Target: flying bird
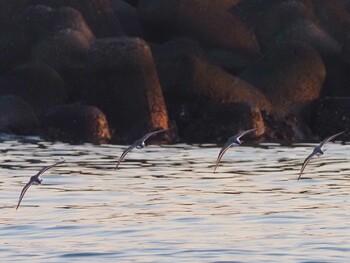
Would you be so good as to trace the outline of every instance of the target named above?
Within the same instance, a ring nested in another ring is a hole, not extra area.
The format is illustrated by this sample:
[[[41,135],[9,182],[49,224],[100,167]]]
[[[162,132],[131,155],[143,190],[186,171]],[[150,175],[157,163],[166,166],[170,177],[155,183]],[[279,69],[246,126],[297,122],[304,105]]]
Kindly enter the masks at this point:
[[[159,130],[148,133],[141,138],[137,140],[131,145],[126,149],[124,151],[121,155],[116,166],[114,170],[116,170],[121,162],[122,161],[123,161],[125,157],[131,150],[135,148],[140,149],[145,147],[145,141],[152,136],[156,135],[156,134],[164,132],[170,129],[161,129],[163,130]]]
[[[233,136],[228,138],[227,142],[225,144],[221,149],[217,158],[217,159],[213,174],[214,173],[215,173],[217,167],[220,161],[224,154],[230,146],[238,146],[243,142],[239,139],[242,137],[247,134],[256,130],[258,129],[256,128],[253,129],[251,129],[244,131],[243,131]]]
[[[302,165],[301,170],[299,174],[298,180],[300,179],[303,172],[306,166],[311,160],[314,156],[320,157],[319,156],[323,155],[326,149],[324,149],[325,144],[332,140],[336,137],[340,135],[346,131],[343,131],[328,137],[322,141],[319,145],[314,148],[312,153],[305,159]]]
[[[63,160],[51,165],[44,167],[35,175],[31,177],[28,183],[24,186],[20,195],[18,203],[16,209],[17,210],[26,192],[31,185],[35,183],[40,184],[41,184],[42,180],[39,176],[49,169],[55,166],[64,162],[66,162]]]

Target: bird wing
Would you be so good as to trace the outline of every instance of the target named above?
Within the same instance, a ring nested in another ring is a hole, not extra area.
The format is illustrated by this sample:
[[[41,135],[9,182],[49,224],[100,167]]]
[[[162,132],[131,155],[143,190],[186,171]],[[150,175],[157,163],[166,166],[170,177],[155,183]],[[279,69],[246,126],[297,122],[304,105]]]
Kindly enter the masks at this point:
[[[221,149],[217,158],[216,164],[214,169],[213,173],[215,173],[217,167],[220,161],[224,154],[233,143],[230,141],[228,141]]]
[[[26,192],[33,182],[31,179],[23,188],[20,195],[18,203],[16,209],[17,210]]]
[[[114,170],[116,170],[123,159],[124,159],[128,152],[129,152],[134,148],[136,147],[135,142],[134,144],[130,146],[126,149],[124,150],[120,157],[116,166]]]
[[[312,158],[316,153],[315,149],[304,161],[302,165],[301,170],[299,174],[298,180],[300,179],[303,172],[306,166],[310,161]]]
[[[141,138],[140,141],[143,142],[145,141],[150,137],[156,134],[169,130],[170,129],[161,129],[163,130],[159,130],[148,133]]]
[[[253,131],[257,130],[257,128],[253,128],[255,129],[251,129],[244,131],[241,132],[236,135],[235,134],[236,139],[240,139],[240,138],[248,133],[252,132]]]
[[[36,175],[38,177],[43,173],[49,169],[55,166],[57,166],[57,165],[65,162],[65,160],[61,161],[60,161],[54,164],[44,167],[40,170],[39,171]]]
[[[332,140],[336,137],[345,132],[346,131],[341,131],[343,132],[340,132],[331,136],[330,136],[325,139],[320,143],[320,147],[322,147],[327,143]]]

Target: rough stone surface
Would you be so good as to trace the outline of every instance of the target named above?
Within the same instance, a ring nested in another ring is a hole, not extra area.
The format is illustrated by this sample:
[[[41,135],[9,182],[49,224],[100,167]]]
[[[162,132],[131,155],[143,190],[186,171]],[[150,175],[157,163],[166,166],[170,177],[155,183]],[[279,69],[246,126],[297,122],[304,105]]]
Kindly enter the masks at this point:
[[[137,38],[117,38],[115,39],[105,39],[97,40],[89,51],[88,55],[89,67],[89,77],[90,87],[87,91],[87,99],[92,103],[99,106],[106,114],[112,128],[116,129],[118,133],[113,140],[120,141],[129,141],[142,135],[149,131],[160,127],[164,128],[168,128],[168,119],[167,110],[162,93],[150,47],[145,41]]]
[[[182,114],[176,116],[177,123],[180,137],[186,141],[191,142],[205,142],[212,141],[222,143],[226,141],[228,137],[232,136],[240,131],[255,128],[259,129],[251,135],[244,138],[248,140],[252,138],[256,140],[258,136],[264,134],[265,130],[265,125],[260,110],[246,103],[229,103],[220,105],[216,105],[208,103],[191,103],[184,106]]]
[[[313,4],[315,12],[323,28],[324,28],[336,39],[341,42],[349,35],[350,29],[350,13],[348,8],[349,4],[349,1],[343,0],[331,0],[333,1],[325,0],[313,0]]]
[[[317,106],[314,111],[314,115],[312,119],[311,126],[315,134],[319,135],[319,139],[323,140],[326,137],[341,131],[346,130],[348,131],[339,138],[339,139],[343,138],[349,140],[350,136],[349,128],[350,124],[350,97],[329,97],[321,100],[317,104]]]
[[[110,139],[110,134],[107,120],[104,114],[97,107],[84,105],[73,104],[71,105],[57,106],[53,108],[45,115],[40,124],[42,137],[52,140],[66,141],[72,143],[80,143],[87,142],[96,144],[103,143],[107,143]]]
[[[15,95],[22,98],[32,106],[38,116],[42,115],[49,108],[55,105],[64,103],[67,98],[65,86],[64,82],[59,74],[53,69],[45,64],[34,62],[30,62],[20,65],[19,65],[10,72],[1,76],[0,77],[0,95]]]
[[[126,36],[139,37],[146,37],[144,27],[141,22],[138,15],[137,10],[135,7],[129,4],[122,0],[110,0],[113,9],[125,32]]]
[[[261,59],[241,73],[239,77],[256,87],[264,93],[271,102],[273,106],[273,113],[281,117],[300,111],[306,105],[312,101],[318,99],[325,79],[326,73],[324,65],[322,60],[318,53],[312,48],[302,43],[295,42],[291,42],[276,47],[270,51]]]
[[[86,38],[81,32],[70,29],[65,29],[60,31],[53,36],[46,38],[33,48],[32,52],[32,56],[34,60],[40,61],[49,65],[55,69],[59,71],[63,71],[68,68],[71,69],[73,68],[80,69],[86,65],[86,57],[89,49],[91,45],[92,41]]]
[[[17,16],[18,20],[14,22],[30,41],[34,45],[39,42],[43,39],[47,37],[52,36],[65,29],[72,29],[81,32],[86,38],[90,40],[94,37],[89,27],[86,23],[83,17],[80,12],[73,8],[69,7],[64,7],[56,9],[53,9],[47,6],[37,5],[33,6],[30,6],[22,13]]]
[[[255,55],[259,52],[259,46],[256,40],[254,33],[244,26],[241,20],[235,16],[230,14],[225,10],[216,6],[211,0],[170,0],[166,1],[160,0],[145,0],[138,3],[138,9],[141,19],[152,39],[161,40],[166,40],[172,37],[180,36],[183,37],[190,37],[209,47],[219,48]]]
[[[245,102],[269,112],[271,107],[270,103],[262,93],[246,82],[229,74],[219,67],[212,64],[200,57],[189,55],[180,56],[176,59],[157,61],[159,75],[167,102],[169,103],[173,100],[180,100],[189,102],[198,101],[207,101],[217,105],[229,103]]]
[[[9,95],[7,96],[0,96],[0,132],[7,133],[11,133],[21,135],[27,135],[34,134],[38,126],[38,120],[36,115],[32,107],[25,101],[21,98],[16,96]]]
[[[70,7],[75,9],[79,11],[82,15],[91,29],[95,36],[99,38],[104,37],[112,37],[123,36],[124,32],[120,23],[116,16],[109,0],[62,0],[58,1],[54,0],[28,0],[27,3],[30,4],[40,4],[49,6],[53,8]]]

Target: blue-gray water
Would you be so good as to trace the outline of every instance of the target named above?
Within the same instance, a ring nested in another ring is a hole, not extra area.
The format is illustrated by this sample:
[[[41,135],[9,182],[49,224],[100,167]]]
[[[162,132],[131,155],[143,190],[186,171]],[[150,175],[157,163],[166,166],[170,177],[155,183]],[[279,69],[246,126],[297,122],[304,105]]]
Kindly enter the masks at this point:
[[[114,171],[117,158],[125,147],[109,145],[73,145],[43,142],[24,143],[13,140],[0,143],[0,262],[97,262],[103,260],[111,262],[298,262],[348,262],[350,257],[350,167],[349,163],[350,145],[329,144],[326,153],[309,164],[301,181],[297,181],[300,165],[313,148],[313,144],[296,145],[292,147],[273,145],[258,147],[241,147],[228,150],[215,174],[212,173],[219,148],[212,145],[191,146],[182,144],[171,146],[152,146],[131,152],[118,170]],[[53,163],[63,157],[67,162],[44,173],[42,185],[34,185],[29,188],[18,211],[14,211],[23,185],[42,167]]]

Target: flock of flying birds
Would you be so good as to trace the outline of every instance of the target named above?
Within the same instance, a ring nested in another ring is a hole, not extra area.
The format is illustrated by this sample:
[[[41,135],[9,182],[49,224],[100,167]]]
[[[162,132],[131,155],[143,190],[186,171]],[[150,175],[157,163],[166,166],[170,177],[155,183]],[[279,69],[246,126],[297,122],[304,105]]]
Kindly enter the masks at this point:
[[[215,167],[213,172],[215,172],[219,164],[221,159],[227,150],[232,146],[238,146],[242,144],[241,138],[245,135],[252,132],[258,130],[256,128],[243,131],[231,137],[229,137],[227,141],[221,149],[218,155],[216,162]],[[315,147],[310,155],[306,157],[302,165],[299,175],[298,180],[300,179],[303,172],[306,166],[314,156],[318,157],[324,154],[325,150],[324,148],[325,144],[329,142],[338,136],[344,133],[346,131],[342,131],[326,138],[320,144]],[[170,130],[168,129],[162,129],[148,133],[141,138],[137,140],[131,145],[126,149],[124,150],[119,159],[115,168],[116,170],[125,157],[129,152],[135,148],[140,149],[145,147],[145,141],[152,136]],[[32,176],[27,184],[22,189],[16,209],[17,210],[20,205],[23,198],[26,192],[32,184],[41,184],[42,180],[39,176],[49,169],[65,162],[64,160],[51,165],[45,167],[40,170],[36,175]]]

